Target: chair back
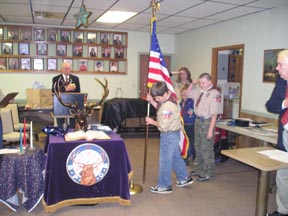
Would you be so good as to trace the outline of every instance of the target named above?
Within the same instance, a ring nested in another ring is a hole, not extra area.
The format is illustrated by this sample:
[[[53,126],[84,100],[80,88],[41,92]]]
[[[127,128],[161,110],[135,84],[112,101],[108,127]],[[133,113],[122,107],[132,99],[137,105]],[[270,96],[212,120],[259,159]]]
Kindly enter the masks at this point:
[[[0,111],[1,118],[2,120],[3,134],[5,134],[9,133],[14,132],[14,128],[13,123],[11,111],[10,109],[2,108]]]
[[[8,104],[6,108],[11,110],[13,122],[15,124],[13,125],[18,124],[20,123],[19,118],[18,108],[17,104]]]

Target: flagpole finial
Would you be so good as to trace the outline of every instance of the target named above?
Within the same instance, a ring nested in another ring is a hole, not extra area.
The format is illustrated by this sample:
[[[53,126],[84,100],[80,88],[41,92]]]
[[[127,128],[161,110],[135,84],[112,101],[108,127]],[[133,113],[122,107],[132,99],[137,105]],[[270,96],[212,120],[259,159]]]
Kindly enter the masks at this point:
[[[156,2],[155,0],[151,0],[150,7],[151,5],[152,11],[152,15],[154,18],[157,10],[160,11],[160,2],[158,1]]]

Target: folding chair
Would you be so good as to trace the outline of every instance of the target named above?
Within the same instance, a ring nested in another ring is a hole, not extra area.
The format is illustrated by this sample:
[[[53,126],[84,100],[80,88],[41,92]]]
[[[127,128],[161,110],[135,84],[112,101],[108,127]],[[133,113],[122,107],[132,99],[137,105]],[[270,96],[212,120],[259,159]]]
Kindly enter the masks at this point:
[[[13,123],[14,129],[16,131],[20,131],[20,127],[24,128],[24,123],[20,123],[18,109],[18,105],[16,104],[9,104],[4,108],[6,108],[11,110]],[[26,123],[26,130],[29,131],[30,129],[30,124]]]
[[[18,142],[20,141],[20,132],[16,132],[14,131],[13,122],[12,118],[11,111],[10,109],[6,109],[4,108],[0,110],[1,120],[2,118],[3,140],[3,144],[8,144]]]

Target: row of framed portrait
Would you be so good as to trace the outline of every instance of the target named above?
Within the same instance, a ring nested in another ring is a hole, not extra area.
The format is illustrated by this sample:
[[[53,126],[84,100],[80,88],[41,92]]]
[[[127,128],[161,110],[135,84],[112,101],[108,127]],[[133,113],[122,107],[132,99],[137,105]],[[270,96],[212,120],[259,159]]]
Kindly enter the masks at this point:
[[[88,51],[87,55],[88,57],[109,58],[113,57],[116,58],[124,58],[125,56],[125,48],[121,46],[117,47],[112,47],[108,46],[103,47],[99,46],[88,46]],[[18,54],[21,55],[30,55],[30,44],[26,42],[19,42],[18,45]],[[48,54],[48,44],[46,43],[37,43],[36,49],[37,55],[43,55],[47,56]],[[6,43],[2,43],[2,54],[7,55],[13,55],[13,43],[7,42]],[[67,56],[67,45],[65,44],[56,44],[56,56]],[[81,45],[73,45],[72,48],[72,56],[75,57],[83,57],[83,46]],[[114,56],[111,55],[112,51],[114,51]]]
[[[5,70],[9,69],[14,70],[45,70],[44,65],[44,58],[0,58],[0,69]],[[105,61],[93,60],[93,72],[104,72],[102,71],[118,72],[119,61]],[[71,59],[64,59],[60,61],[67,62],[68,62],[74,67],[72,68],[77,68],[78,71],[90,71],[91,65],[88,68],[88,60],[86,59],[80,59],[76,61]],[[47,70],[54,71],[56,71],[61,68],[58,68],[57,59],[55,58],[48,58],[47,61]]]
[[[126,44],[125,40],[126,36],[126,33],[95,32],[79,31],[69,30],[47,29],[36,28],[18,27],[10,26],[12,27],[7,27],[7,31],[4,31],[5,27],[0,27],[0,39],[12,40],[35,41],[42,41],[61,42],[76,43],[101,44],[122,45]]]

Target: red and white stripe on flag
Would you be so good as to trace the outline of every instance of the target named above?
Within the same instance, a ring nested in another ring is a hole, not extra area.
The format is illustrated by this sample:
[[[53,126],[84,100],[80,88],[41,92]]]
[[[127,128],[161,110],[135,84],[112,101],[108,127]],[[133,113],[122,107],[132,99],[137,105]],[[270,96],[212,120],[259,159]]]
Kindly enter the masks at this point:
[[[177,96],[176,94],[167,68],[159,45],[156,33],[156,19],[152,18],[151,22],[152,24],[151,45],[149,63],[149,69],[147,82],[147,86],[150,88],[152,87],[153,83],[161,81],[165,82],[173,97],[177,100]],[[185,131],[184,126],[184,122],[181,114],[181,129],[179,145],[182,157],[186,159],[189,146],[189,140]],[[180,110],[180,105],[179,108]]]

